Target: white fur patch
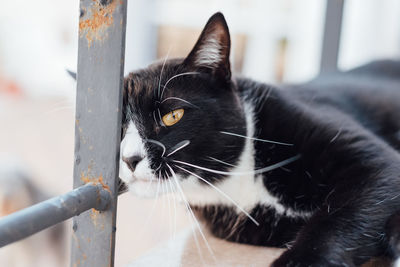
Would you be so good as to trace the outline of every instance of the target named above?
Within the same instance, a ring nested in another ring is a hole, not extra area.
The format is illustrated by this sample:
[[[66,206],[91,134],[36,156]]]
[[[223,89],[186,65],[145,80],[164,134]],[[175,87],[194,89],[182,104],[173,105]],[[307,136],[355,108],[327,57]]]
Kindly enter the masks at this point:
[[[208,67],[213,68],[218,66],[218,65],[221,61],[221,46],[218,40],[215,36],[212,36],[206,40],[205,41],[197,52],[196,55],[195,63],[196,65]]]
[[[249,212],[257,205],[259,204],[271,207],[275,210],[277,214],[284,215],[290,217],[309,217],[311,214],[307,212],[296,211],[281,204],[279,198],[273,195],[267,190],[263,184],[262,175],[255,176],[255,174],[243,174],[243,172],[250,172],[254,170],[255,166],[255,154],[253,140],[246,139],[243,152],[236,167],[230,171],[232,174],[220,183],[214,185],[226,194],[243,209]],[[181,182],[185,194],[190,204],[199,206],[214,205],[220,205],[235,206],[230,200],[211,187],[200,182],[199,179],[190,175],[187,179]],[[249,104],[245,103],[245,108],[247,131],[247,137],[254,137],[253,107]],[[242,174],[234,174],[239,171]],[[238,208],[236,212],[240,212]]]
[[[138,130],[134,123],[130,121],[125,135],[122,141],[121,140],[120,151],[121,156],[126,157],[126,158],[131,157],[135,155],[140,155],[138,156],[145,157],[146,153],[143,140],[142,139],[139,134]]]
[[[153,197],[159,194],[171,191],[169,182],[161,181],[155,176],[153,171],[150,167],[144,142],[140,136],[135,124],[131,121],[128,126],[127,131],[120,145],[119,177],[128,185],[129,191],[136,195],[144,197]],[[134,173],[129,169],[127,164],[122,159],[123,157],[128,158],[134,156],[139,156],[143,158],[136,166]]]

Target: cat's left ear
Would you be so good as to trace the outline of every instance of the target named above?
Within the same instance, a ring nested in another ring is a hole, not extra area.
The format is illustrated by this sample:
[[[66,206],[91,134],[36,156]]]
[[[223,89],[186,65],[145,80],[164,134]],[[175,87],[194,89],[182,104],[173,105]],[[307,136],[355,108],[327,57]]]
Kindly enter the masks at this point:
[[[228,26],[222,13],[218,12],[209,19],[200,36],[197,42],[192,50],[183,63],[190,68],[211,73],[213,75],[217,76],[217,78],[229,81],[231,77],[230,64],[229,58],[230,52],[230,36]]]

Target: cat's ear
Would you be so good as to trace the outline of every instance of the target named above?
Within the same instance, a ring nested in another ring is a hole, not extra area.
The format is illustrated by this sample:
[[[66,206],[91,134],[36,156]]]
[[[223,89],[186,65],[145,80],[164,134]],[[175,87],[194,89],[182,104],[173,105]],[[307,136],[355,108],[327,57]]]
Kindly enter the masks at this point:
[[[231,75],[229,58],[230,52],[230,36],[228,26],[222,13],[218,12],[209,19],[202,32],[196,44],[183,63],[192,68],[209,72],[227,81],[231,79]]]
[[[66,69],[67,72],[70,77],[72,77],[76,82],[76,75],[77,77],[76,72],[74,72],[68,69]]]

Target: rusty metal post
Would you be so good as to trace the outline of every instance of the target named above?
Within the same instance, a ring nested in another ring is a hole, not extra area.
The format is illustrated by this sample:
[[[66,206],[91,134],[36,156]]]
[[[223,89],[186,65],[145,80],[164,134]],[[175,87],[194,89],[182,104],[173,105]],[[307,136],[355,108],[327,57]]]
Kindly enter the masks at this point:
[[[79,42],[78,59],[76,112],[75,141],[74,189],[88,182],[100,182],[111,192],[111,204],[108,210],[101,212],[90,210],[74,218],[73,223],[71,266],[94,266],[98,267],[114,265],[114,256],[116,221],[117,187],[118,167],[121,124],[121,111],[125,40],[126,14],[126,0],[80,0]]]
[[[344,0],[327,0],[326,3],[325,21],[323,37],[322,49],[320,65],[320,72],[325,73],[337,71],[338,59],[340,43],[341,32],[343,12]]]

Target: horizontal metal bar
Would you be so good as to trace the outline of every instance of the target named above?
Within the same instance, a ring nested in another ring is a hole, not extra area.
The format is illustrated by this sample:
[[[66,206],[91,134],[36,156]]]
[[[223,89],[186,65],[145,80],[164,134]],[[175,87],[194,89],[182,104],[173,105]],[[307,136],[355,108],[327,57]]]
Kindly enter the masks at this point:
[[[111,200],[110,191],[100,183],[88,183],[70,192],[60,196],[55,197],[19,211],[0,219],[0,248],[6,245],[22,239],[79,214],[92,208],[101,211],[107,210]]]

